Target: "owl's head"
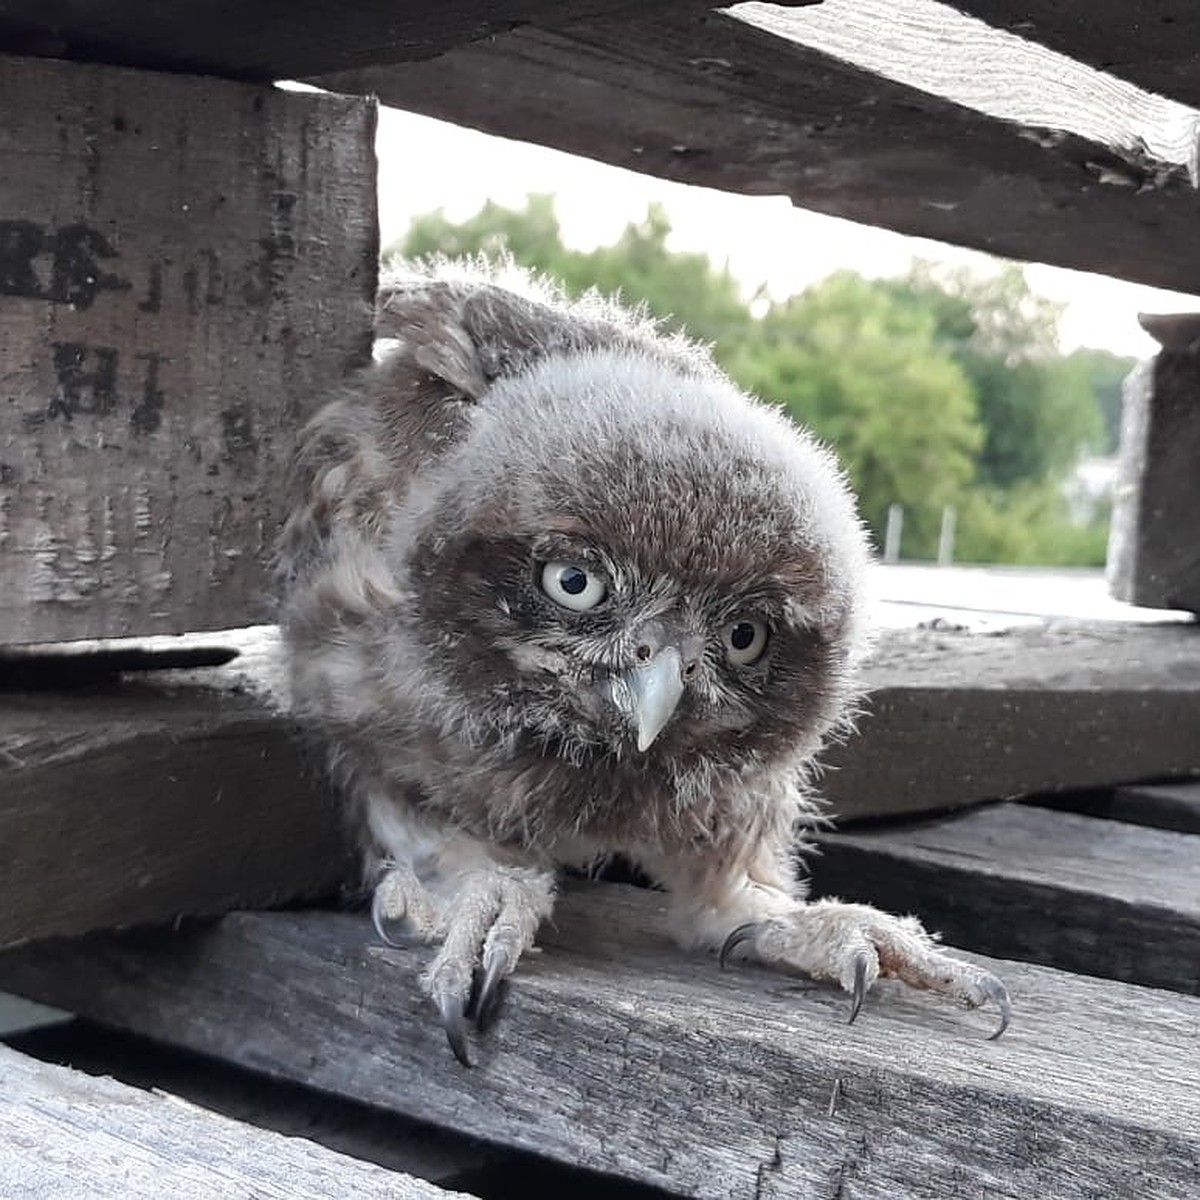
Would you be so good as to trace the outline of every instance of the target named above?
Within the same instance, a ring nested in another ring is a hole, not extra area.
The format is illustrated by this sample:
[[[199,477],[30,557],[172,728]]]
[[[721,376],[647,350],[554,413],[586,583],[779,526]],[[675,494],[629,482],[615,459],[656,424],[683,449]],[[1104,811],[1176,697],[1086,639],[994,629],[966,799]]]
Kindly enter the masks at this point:
[[[456,710],[466,734],[582,763],[605,759],[662,762],[689,755],[738,769],[811,754],[845,710],[854,665],[864,645],[863,579],[868,552],[851,497],[833,457],[786,417],[740,392],[697,348],[664,338],[618,311],[535,305],[494,291],[489,302],[506,320],[461,320],[422,361],[462,396],[451,444],[421,470],[396,515],[388,557],[402,568],[426,667],[461,704]],[[496,344],[496,327],[506,330],[510,343]]]

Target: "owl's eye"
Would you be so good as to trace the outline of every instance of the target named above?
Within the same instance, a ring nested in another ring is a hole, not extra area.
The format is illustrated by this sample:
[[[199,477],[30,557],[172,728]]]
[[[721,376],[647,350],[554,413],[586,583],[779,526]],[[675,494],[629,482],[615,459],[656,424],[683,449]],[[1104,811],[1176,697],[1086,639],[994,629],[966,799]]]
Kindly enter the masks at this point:
[[[601,576],[578,565],[559,561],[546,563],[541,572],[541,586],[546,595],[557,604],[577,612],[589,611],[599,605],[606,595],[606,584]]]
[[[752,664],[761,658],[768,642],[768,628],[762,620],[745,618],[730,623],[721,630],[721,639],[728,659],[733,665],[744,666]]]

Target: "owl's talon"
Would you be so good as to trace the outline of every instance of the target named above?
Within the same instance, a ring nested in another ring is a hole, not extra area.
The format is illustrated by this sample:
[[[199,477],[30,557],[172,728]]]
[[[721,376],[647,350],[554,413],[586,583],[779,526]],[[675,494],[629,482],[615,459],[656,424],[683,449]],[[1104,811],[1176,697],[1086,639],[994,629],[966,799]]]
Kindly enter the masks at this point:
[[[491,1022],[503,991],[503,983],[513,968],[509,955],[501,948],[493,948],[484,954],[484,963],[482,975],[472,1006],[472,1014],[477,1027],[483,1031]]]
[[[1011,1016],[1011,1003],[1006,987],[1000,979],[989,973],[984,973],[977,982],[977,986],[983,994],[983,998],[979,1003],[993,1002],[999,1011],[999,1023],[994,1032],[990,1034],[987,1040],[998,1040],[1005,1032],[1009,1024]]]
[[[467,1023],[463,998],[455,993],[443,991],[433,997],[440,1014],[443,1026],[450,1046],[455,1056],[462,1065],[469,1068],[473,1065],[469,1056],[467,1046]]]
[[[850,1025],[854,1023],[859,1014],[866,995],[868,974],[870,966],[870,960],[866,951],[859,951],[856,955],[854,961],[854,973],[852,995],[852,999],[846,1023]]]
[[[736,927],[726,938],[720,949],[719,958],[719,967],[722,971],[727,969],[729,955],[743,942],[753,940],[762,922],[749,922]]]

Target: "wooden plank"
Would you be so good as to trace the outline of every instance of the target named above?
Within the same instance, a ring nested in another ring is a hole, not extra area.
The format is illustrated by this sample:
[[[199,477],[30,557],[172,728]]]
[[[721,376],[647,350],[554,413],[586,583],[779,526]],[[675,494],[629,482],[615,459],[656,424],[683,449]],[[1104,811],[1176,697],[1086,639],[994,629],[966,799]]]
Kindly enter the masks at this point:
[[[1118,472],[1109,544],[1108,569],[1110,588],[1117,598],[1148,607],[1184,609],[1200,613],[1200,547],[1196,516],[1200,502],[1200,404],[1197,399],[1200,382],[1200,314],[1142,319],[1149,330],[1165,340],[1159,355],[1141,364],[1125,379]]]
[[[222,634],[215,647],[240,650],[238,659],[206,670],[94,677],[87,688],[0,692],[0,944],[109,926],[168,921],[182,913],[209,913],[327,892],[354,876],[335,803],[305,772],[301,747],[289,718],[277,634],[269,628]],[[1192,626],[1030,628],[986,635],[940,630],[891,631],[882,641],[867,672],[869,710],[854,737],[830,751],[822,789],[839,819],[930,811],[1006,795],[1200,771],[1200,630]],[[63,668],[59,654],[53,667],[59,678],[87,679],[87,667]],[[161,642],[161,652],[180,653],[179,643]],[[37,664],[24,658],[25,681]]]
[[[436,60],[334,73],[313,81],[338,90],[377,94],[383,102],[505,136],[548,145],[660,177],[736,192],[787,195],[801,207],[1006,255],[1094,271],[1185,291],[1197,289],[1200,258],[1188,251],[1200,202],[1183,168],[1157,175],[1155,164],[1090,140],[1033,130],[989,117],[753,28],[727,15],[682,10],[664,14],[648,8],[636,16],[579,21],[559,32],[527,27],[448,52]]]
[[[169,682],[131,677],[75,691],[0,693],[0,945],[50,935],[119,925],[170,922],[181,914],[218,913],[235,906],[262,906],[335,891],[353,873],[335,800],[305,772],[300,746],[288,721],[259,699],[240,693],[245,675],[232,667],[223,669],[223,687],[211,688],[176,674]]]
[[[377,248],[371,103],[360,99],[287,93],[264,87],[36,60],[0,59],[0,176],[4,181],[0,225],[0,567],[0,643],[217,628],[262,618],[267,585],[262,564],[279,522],[293,431],[354,365],[369,355]]]
[[[1131,626],[1115,623],[1062,623],[982,633],[947,628],[888,631],[867,667],[868,697],[857,735],[824,756],[831,767],[821,784],[836,816],[851,818],[955,808],[978,800],[1200,773],[1200,628],[1193,624]]]
[[[216,1195],[303,1200],[350,1194],[399,1200],[444,1200],[453,1195],[429,1183],[339,1154],[298,1137],[288,1137],[220,1116],[168,1095],[142,1090],[33,1059],[0,1045],[0,1069],[5,1083],[0,1092],[0,1193],[12,1200],[47,1196],[100,1200],[172,1196],[184,1200],[209,1200]]]
[[[955,0],[953,7],[969,13],[996,27],[1046,46],[1156,92],[1200,107],[1200,10],[1186,0],[1140,0],[1135,7],[1118,0],[1058,0],[1054,5],[1032,5],[1023,0]]]
[[[1200,1103],[1192,1068],[1200,1051],[1200,1000],[1018,964],[990,964],[1009,981],[1017,1011],[1012,1027],[1001,1042],[985,1041],[989,1020],[888,983],[872,994],[857,1024],[844,1025],[845,997],[825,988],[799,991],[749,966],[722,975],[712,960],[686,956],[669,947],[660,894],[612,885],[582,884],[567,889],[544,945],[514,976],[501,1018],[479,1044],[479,1068],[460,1068],[415,981],[429,951],[380,948],[365,916],[323,913],[232,916],[206,932],[44,944],[0,955],[0,984],[76,1008],[95,1018],[478,1136],[696,1197],[960,1195],[1084,1197],[1105,1193],[1190,1197],[1200,1165]]]
[[[529,23],[552,27],[586,16],[637,11],[638,0],[435,0],[397,4],[388,0],[362,0],[340,9],[320,0],[254,0],[250,3],[214,3],[210,0],[174,0],[169,6],[149,0],[123,0],[122,4],[99,7],[84,0],[7,0],[0,15],[0,50],[145,68],[194,72],[268,81],[367,65],[430,58],[452,47],[489,37]],[[658,8],[703,7],[703,0],[660,0]],[[794,4],[817,0],[789,0]]]
[[[495,1181],[524,1164],[528,1157],[349,1100],[241,1068],[234,1064],[77,1018],[3,1039],[14,1051],[95,1076],[108,1076],[128,1086],[170,1095],[240,1123],[305,1140],[353,1158],[424,1180],[448,1190],[479,1194],[473,1180]]]
[[[821,854],[810,861],[817,893],[851,899],[868,899],[886,908],[918,912],[951,940],[1000,957],[1014,957],[1090,974],[1200,995],[1200,841],[1195,836],[1023,805],[1004,804],[937,821],[820,837]]]

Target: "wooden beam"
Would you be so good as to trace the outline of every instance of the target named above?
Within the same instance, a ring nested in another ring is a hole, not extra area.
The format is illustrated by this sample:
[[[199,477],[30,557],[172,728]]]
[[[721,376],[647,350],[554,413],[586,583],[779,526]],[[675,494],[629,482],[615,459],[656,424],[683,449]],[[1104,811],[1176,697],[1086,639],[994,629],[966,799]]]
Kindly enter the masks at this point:
[[[88,675],[82,661],[68,672],[57,653],[52,663],[57,682],[73,677],[76,687],[0,692],[0,944],[117,925],[166,922],[181,914],[211,913],[331,892],[356,877],[336,803],[306,772],[301,747],[289,718],[277,635],[268,628],[226,634],[213,645],[242,652],[229,664],[200,671]],[[931,630],[895,631],[884,637],[867,672],[869,710],[852,740],[832,750],[822,788],[839,820],[927,811],[1020,793],[1200,772],[1200,627],[1108,626],[1021,629],[987,635]],[[177,654],[196,639],[155,642],[159,653]],[[36,658],[18,660],[25,688],[36,674]]]
[[[463,1193],[449,1193],[429,1183],[337,1153],[300,1138],[263,1130],[213,1113],[166,1094],[144,1090],[33,1059],[0,1045],[0,1069],[5,1083],[0,1093],[0,1193],[8,1197],[85,1196],[99,1200],[174,1197],[178,1200],[207,1200],[214,1196],[246,1196],[314,1200],[349,1194],[411,1200],[448,1200]]]
[[[354,875],[337,805],[305,770],[300,746],[288,722],[260,700],[244,694],[237,670],[224,669],[223,687],[209,688],[179,675],[170,683],[135,677],[97,680],[80,690],[0,693],[0,945],[51,935],[121,925],[168,922],[183,914],[218,913],[237,906],[264,906],[332,892]]]
[[[1138,84],[1150,91],[1200,108],[1200,11],[1187,0],[1140,0],[1135,8],[1118,0],[1060,0],[1052,5],[1032,5],[1023,0],[954,0],[953,7],[976,16],[990,25],[1051,48],[1087,64]]]
[[[295,429],[370,351],[377,250],[372,103],[354,98],[286,93],[272,88],[29,59],[0,60],[0,176],[4,181],[0,236],[0,644],[218,628],[264,618],[264,566],[286,499],[285,479]]]
[[[1200,253],[1189,253],[1200,201],[1182,168],[1157,175],[1152,165],[1100,143],[996,120],[776,37],[721,13],[680,10],[664,14],[647,9],[633,17],[583,19],[558,32],[528,27],[450,51],[435,61],[330,74],[314,81],[336,90],[376,94],[386,103],[505,136],[547,145],[660,177],[734,192],[787,195],[801,207],[1005,255],[1089,270],[1185,291],[1200,290]]]
[[[630,14],[642,7],[636,0],[426,0],[361,0],[346,7],[332,7],[321,0],[252,0],[247,4],[223,0],[174,0],[169,6],[150,0],[130,0],[100,8],[83,0],[7,0],[0,16],[0,50],[93,62],[268,81],[378,64],[431,58],[453,47],[500,34],[529,23],[554,28],[584,17]],[[703,0],[669,0],[659,9],[704,8]],[[813,3],[817,0],[790,0],[794,3]]]
[[[835,815],[844,819],[954,808],[980,800],[1200,773],[1200,626],[1193,624],[1142,625],[1064,622],[983,633],[944,628],[888,631],[866,669],[868,696],[856,736],[826,754],[830,769],[821,785]]]
[[[66,1015],[56,1024],[3,1036],[7,1046],[34,1059],[117,1080],[124,1085],[175,1097],[236,1122],[312,1142],[336,1152],[455,1191],[479,1194],[475,1181],[482,1180],[493,1186],[528,1167],[530,1156],[492,1146],[356,1102],[242,1068],[235,1064]],[[17,1002],[11,995],[0,992],[0,1006]]]
[[[365,915],[321,913],[231,916],[209,930],[46,944],[0,955],[0,985],[73,1008],[99,1020],[496,1142],[700,1198],[987,1194],[995,1197],[1189,1194],[1200,1150],[1200,1103],[1191,1068],[1200,1053],[1200,1000],[1018,964],[983,962],[1005,975],[1017,1006],[1013,1026],[999,1043],[984,1040],[991,1020],[888,982],[873,991],[857,1024],[845,1026],[846,997],[828,988],[795,989],[775,974],[744,966],[722,975],[712,960],[682,955],[667,942],[660,894],[594,883],[567,889],[543,951],[521,964],[496,1025],[477,1043],[478,1068],[459,1067],[416,981],[429,951],[379,947]]]
[[[1200,614],[1200,542],[1197,519],[1200,491],[1200,315],[1192,314],[1142,319],[1148,329],[1163,340],[1163,349],[1152,359],[1140,363],[1124,382],[1120,450],[1108,555],[1109,586],[1117,598],[1148,607],[1183,609]]]
[[[948,818],[884,829],[821,836],[821,853],[810,861],[816,894],[875,902],[885,908],[918,913],[949,940],[998,957],[1012,957],[1094,975],[1200,995],[1200,887],[1196,886],[1200,849],[1193,835],[1024,805],[1003,804]]]

